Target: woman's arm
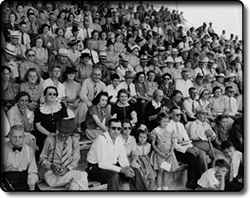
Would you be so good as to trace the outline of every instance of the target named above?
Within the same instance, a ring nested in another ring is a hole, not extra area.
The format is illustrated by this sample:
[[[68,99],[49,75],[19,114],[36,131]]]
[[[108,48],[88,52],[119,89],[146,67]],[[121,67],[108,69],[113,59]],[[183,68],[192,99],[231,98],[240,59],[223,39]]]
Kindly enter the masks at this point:
[[[137,114],[135,111],[132,111],[131,114],[132,120],[129,122],[133,125],[135,125],[137,122],[138,121]]]
[[[37,129],[38,129],[38,131],[45,135],[48,135],[46,136],[50,135],[50,132],[44,128],[41,124],[42,123],[37,123],[35,124]]]
[[[107,131],[107,127],[102,123],[97,115],[92,115],[93,118],[98,127],[102,129],[103,131]]]

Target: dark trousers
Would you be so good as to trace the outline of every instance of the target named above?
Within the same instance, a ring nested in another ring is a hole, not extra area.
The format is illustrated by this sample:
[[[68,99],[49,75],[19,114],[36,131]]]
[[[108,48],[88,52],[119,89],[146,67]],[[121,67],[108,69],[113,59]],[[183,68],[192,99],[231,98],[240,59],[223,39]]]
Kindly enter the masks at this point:
[[[182,153],[178,151],[174,150],[177,160],[183,163],[188,164],[187,181],[190,182],[195,182],[195,184],[200,177],[199,163],[199,159],[200,158],[196,157],[190,153]]]
[[[88,174],[88,179],[94,181],[98,181],[103,184],[103,183],[107,183],[108,185],[107,190],[110,191],[119,191],[123,190],[122,187],[122,181],[128,182],[131,191],[143,191],[148,190],[148,187],[145,180],[143,179],[139,170],[135,168],[133,168],[135,175],[133,178],[129,178],[124,175],[124,174],[109,170],[99,168],[97,164],[92,164],[88,163],[86,170]]]
[[[241,183],[235,180],[231,182],[227,180],[225,182],[225,191],[231,191],[238,192],[242,190],[244,186],[243,187],[243,183]]]
[[[2,175],[2,180],[5,186],[8,191],[29,191],[29,188],[27,182],[27,176],[28,178],[27,170],[20,172],[3,172]]]

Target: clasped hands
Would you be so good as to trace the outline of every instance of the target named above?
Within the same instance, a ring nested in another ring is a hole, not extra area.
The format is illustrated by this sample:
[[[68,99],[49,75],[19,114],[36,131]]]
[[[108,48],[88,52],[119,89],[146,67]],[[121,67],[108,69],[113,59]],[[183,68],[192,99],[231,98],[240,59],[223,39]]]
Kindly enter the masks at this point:
[[[69,170],[68,168],[60,165],[55,164],[51,164],[51,168],[54,174],[58,176],[62,176],[66,174]]]
[[[131,178],[135,176],[134,170],[129,166],[126,166],[122,168],[120,172],[122,173],[127,177]]]

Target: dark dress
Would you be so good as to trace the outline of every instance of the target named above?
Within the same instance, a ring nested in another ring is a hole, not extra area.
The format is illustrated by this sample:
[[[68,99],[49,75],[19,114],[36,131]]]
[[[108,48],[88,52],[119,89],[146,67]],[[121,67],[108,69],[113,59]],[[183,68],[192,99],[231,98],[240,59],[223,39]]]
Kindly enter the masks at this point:
[[[121,121],[125,119],[127,119],[132,120],[131,113],[136,110],[130,105],[125,107],[121,107],[117,105],[117,103],[113,105],[112,106],[111,111],[111,115],[117,114],[117,119],[121,120]]]
[[[47,130],[52,133],[56,133],[56,122],[60,120],[65,117],[68,117],[66,106],[63,103],[59,102],[58,102],[53,113],[49,112],[45,107],[44,109],[44,104],[42,104],[38,107],[36,109],[34,113],[34,124],[39,123]],[[41,153],[44,144],[44,140],[48,137],[42,133],[35,127],[35,130],[31,133],[36,137],[37,143],[37,145],[39,149],[39,151],[35,153]]]
[[[156,108],[152,105],[152,101],[151,101],[148,103],[147,104],[145,108],[145,117],[146,123],[145,123],[149,131],[150,132],[160,124],[158,122],[157,119],[150,121],[149,120],[149,116],[155,115],[159,113],[161,111],[161,107]]]

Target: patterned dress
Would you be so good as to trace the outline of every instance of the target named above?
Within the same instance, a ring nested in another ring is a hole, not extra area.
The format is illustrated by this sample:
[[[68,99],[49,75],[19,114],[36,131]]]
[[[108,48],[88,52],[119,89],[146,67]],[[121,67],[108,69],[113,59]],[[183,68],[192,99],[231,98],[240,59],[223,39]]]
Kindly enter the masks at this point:
[[[171,132],[165,129],[159,128],[161,127],[156,127],[152,132],[151,134],[153,138],[156,138],[156,144],[159,150],[164,153],[167,154],[170,152],[172,145],[173,139],[176,138],[176,134],[173,132],[175,131]],[[153,151],[150,158],[150,161],[154,168],[154,170],[160,170],[160,166],[163,161],[167,161],[166,162],[171,164],[171,167],[170,172],[172,172],[176,170],[179,166],[178,167],[178,162],[174,153],[167,159],[164,159],[157,154],[157,153]]]

